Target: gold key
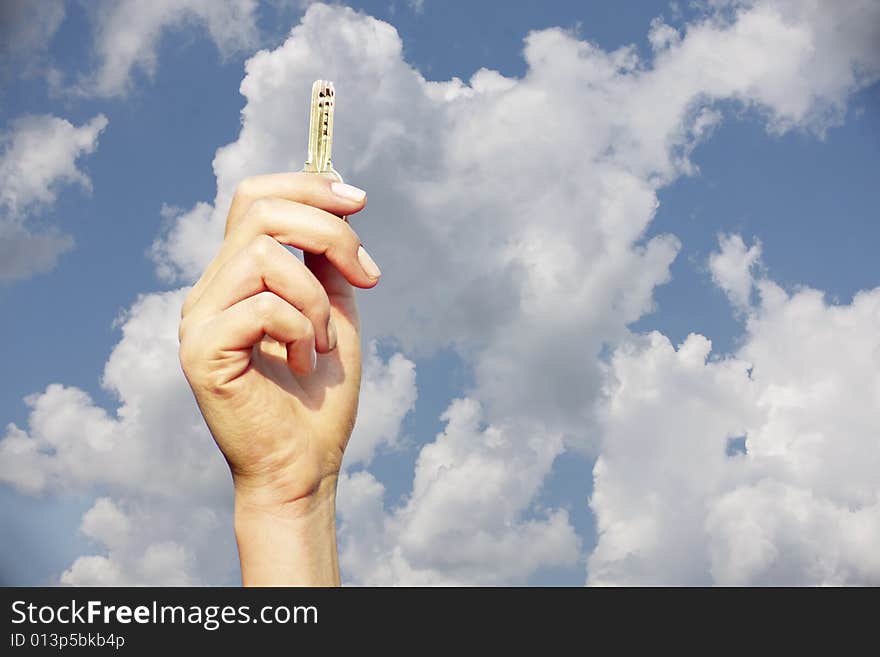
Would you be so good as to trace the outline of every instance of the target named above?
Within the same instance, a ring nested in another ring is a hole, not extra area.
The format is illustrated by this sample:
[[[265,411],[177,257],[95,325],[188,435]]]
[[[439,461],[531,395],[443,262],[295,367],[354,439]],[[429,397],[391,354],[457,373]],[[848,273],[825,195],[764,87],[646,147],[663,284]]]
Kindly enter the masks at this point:
[[[331,159],[335,97],[335,92],[332,81],[327,80],[316,80],[312,85],[308,151],[308,158],[303,169],[304,172],[318,173],[342,182],[342,176],[333,169]]]

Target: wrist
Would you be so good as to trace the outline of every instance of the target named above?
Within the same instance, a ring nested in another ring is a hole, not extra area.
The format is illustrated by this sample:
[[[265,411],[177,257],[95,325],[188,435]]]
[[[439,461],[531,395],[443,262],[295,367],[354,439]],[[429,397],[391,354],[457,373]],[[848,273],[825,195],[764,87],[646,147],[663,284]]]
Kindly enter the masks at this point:
[[[310,519],[330,508],[335,511],[335,503],[338,472],[322,476],[312,483],[285,483],[289,479],[302,481],[299,477],[280,477],[270,480],[266,480],[233,475],[235,511],[236,518],[257,515],[268,515],[280,520]]]
[[[336,516],[335,510],[337,475],[322,478],[315,488],[304,495],[286,499],[264,491],[236,484],[234,522],[240,560],[243,586],[334,586],[339,584],[338,561],[335,530]]]

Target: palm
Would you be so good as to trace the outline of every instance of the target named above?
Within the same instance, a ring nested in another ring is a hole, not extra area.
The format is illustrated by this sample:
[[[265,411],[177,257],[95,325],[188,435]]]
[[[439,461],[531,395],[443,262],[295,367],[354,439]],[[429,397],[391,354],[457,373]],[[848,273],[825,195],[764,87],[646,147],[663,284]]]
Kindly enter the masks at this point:
[[[219,408],[211,405],[205,414],[210,428],[234,473],[293,467],[299,461],[329,460],[328,466],[338,468],[355,420],[360,382],[360,340],[357,330],[357,312],[353,296],[333,299],[333,316],[338,328],[338,347],[328,354],[319,354],[316,370],[305,376],[296,375],[288,366],[286,346],[268,337],[251,348],[227,353],[223,369],[235,375],[227,385],[228,403]]]

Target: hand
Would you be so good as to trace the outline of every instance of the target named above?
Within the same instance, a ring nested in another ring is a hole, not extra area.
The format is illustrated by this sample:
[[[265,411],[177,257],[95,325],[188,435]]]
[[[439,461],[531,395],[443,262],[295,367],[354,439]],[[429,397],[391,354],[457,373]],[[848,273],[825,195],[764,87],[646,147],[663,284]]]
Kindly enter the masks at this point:
[[[180,328],[180,360],[206,422],[231,469],[235,492],[235,519],[244,583],[338,583],[335,537],[335,489],[343,453],[355,422],[361,371],[361,355],[357,309],[352,285],[367,289],[378,283],[379,271],[346,221],[340,218],[360,211],[366,202],[364,193],[315,174],[295,173],[249,178],[239,185],[229,212],[223,245],[183,304]],[[304,263],[283,247],[284,243],[304,250]]]

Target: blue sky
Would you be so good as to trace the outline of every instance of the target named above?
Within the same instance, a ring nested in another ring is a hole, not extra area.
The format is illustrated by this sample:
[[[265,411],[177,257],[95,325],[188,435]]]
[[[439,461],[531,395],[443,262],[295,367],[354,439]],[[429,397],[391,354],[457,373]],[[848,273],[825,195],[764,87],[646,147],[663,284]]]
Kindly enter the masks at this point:
[[[213,198],[218,184],[211,166],[217,148],[238,139],[245,99],[238,90],[253,47],[221,54],[203,26],[191,22],[164,30],[156,48],[157,68],[152,76],[135,69],[127,92],[110,98],[53,91],[39,72],[25,77],[17,60],[0,93],[0,130],[9,130],[18,116],[54,114],[78,126],[100,113],[110,119],[94,153],[80,157],[77,165],[91,179],[91,193],[76,186],[61,186],[56,202],[41,212],[32,225],[55,224],[74,237],[76,247],[61,256],[51,272],[0,284],[4,376],[0,415],[4,425],[28,426],[28,408],[22,400],[56,382],[82,389],[112,414],[119,400],[99,384],[108,356],[121,335],[115,321],[141,294],[178,287],[157,277],[148,250],[163,228],[162,206],[186,209]],[[690,156],[699,171],[658,189],[659,207],[640,243],[662,234],[673,233],[682,244],[670,268],[671,280],[653,290],[654,309],[629,325],[634,334],[658,330],[677,345],[694,332],[712,339],[715,355],[734,354],[747,340],[745,315],[734,311],[706,264],[723,232],[761,241],[763,275],[791,292],[805,285],[825,291],[831,301],[848,305],[856,292],[880,286],[875,247],[880,242],[878,164],[880,149],[880,88],[875,83],[846,96],[842,122],[818,134],[813,126],[798,126],[780,135],[768,130],[767,111],[732,103],[721,107],[725,118]],[[652,57],[647,35],[653,18],[660,16],[675,27],[698,18],[692,10],[680,11],[666,2],[611,3],[588,2],[506,3],[504,12],[494,3],[425,1],[418,12],[407,2],[387,1],[348,4],[397,28],[406,62],[429,80],[469,79],[482,66],[516,79],[526,74],[522,40],[530,31],[560,26],[608,51],[633,43],[646,62]],[[52,582],[79,556],[102,548],[77,531],[81,516],[108,487],[98,482],[92,489],[49,491],[35,497],[0,486],[0,577],[7,585]],[[433,355],[417,358],[418,402],[405,417],[398,447],[381,447],[368,469],[386,488],[386,506],[407,498],[420,448],[443,429],[442,411],[475,384],[469,362],[453,349],[442,349]],[[595,450],[568,450],[557,457],[531,506],[565,509],[582,544],[581,557],[562,565],[538,566],[526,576],[530,584],[583,584],[586,559],[598,540],[594,513],[587,505]],[[68,2],[63,22],[49,43],[45,57],[67,82],[89,74],[97,65],[93,45],[95,19],[82,3]],[[259,8],[260,48],[276,49],[303,12],[298,6],[270,3]],[[389,335],[382,352],[387,358],[398,345]],[[584,116],[583,130],[590,130],[590,116]]]

